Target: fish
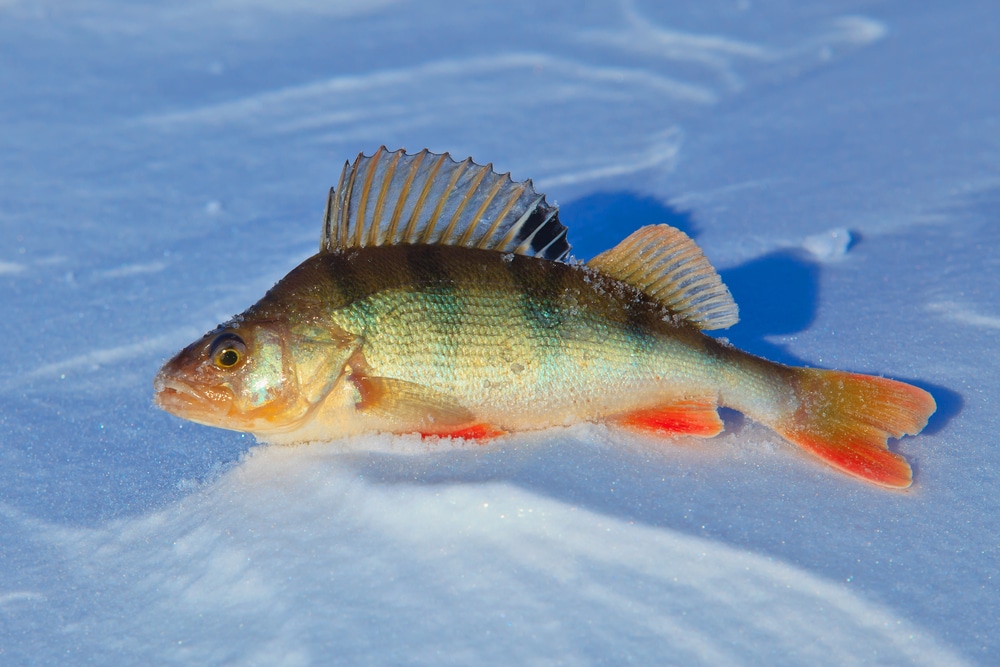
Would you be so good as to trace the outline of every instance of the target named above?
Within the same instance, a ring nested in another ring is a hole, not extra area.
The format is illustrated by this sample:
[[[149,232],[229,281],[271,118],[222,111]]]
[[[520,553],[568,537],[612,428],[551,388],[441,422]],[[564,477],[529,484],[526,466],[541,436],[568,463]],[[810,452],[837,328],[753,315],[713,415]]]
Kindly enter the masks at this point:
[[[933,397],[921,388],[884,377],[779,364],[750,354],[704,332],[729,328],[740,319],[733,297],[700,248],[682,231],[665,224],[643,226],[615,246],[585,262],[574,258],[557,210],[528,180],[518,182],[486,165],[448,155],[381,148],[345,164],[337,185],[329,189],[318,252],[297,266],[246,311],[201,337],[167,361],[154,379],[155,404],[170,413],[201,424],[251,433],[264,443],[288,444],[329,441],[374,431],[485,442],[510,433],[590,422],[652,435],[712,437],[725,430],[718,408],[737,410],[826,464],[855,478],[887,488],[904,489],[912,484],[912,468],[903,456],[889,449],[887,440],[920,433],[937,407]]]

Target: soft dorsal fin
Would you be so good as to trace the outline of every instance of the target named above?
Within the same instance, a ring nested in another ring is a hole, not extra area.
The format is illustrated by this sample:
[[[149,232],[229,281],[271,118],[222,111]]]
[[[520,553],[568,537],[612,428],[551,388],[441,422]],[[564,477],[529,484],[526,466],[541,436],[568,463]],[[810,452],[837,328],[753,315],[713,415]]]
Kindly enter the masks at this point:
[[[530,180],[515,184],[508,173],[497,174],[490,163],[482,167],[469,158],[458,163],[447,154],[434,154],[425,149],[413,155],[401,149],[390,153],[383,145],[370,158],[361,153],[352,165],[346,163],[337,187],[331,188],[326,208],[320,246],[320,252],[355,247],[407,244],[434,244],[457,245],[562,261],[571,249],[566,240],[566,228],[558,221],[558,208],[547,204],[544,195],[536,193]]]
[[[668,225],[662,224],[642,227],[613,248],[591,259],[587,265],[603,274],[629,284],[661,303],[678,316],[703,330],[724,329],[738,322],[738,309],[728,289],[696,243],[681,231]]]

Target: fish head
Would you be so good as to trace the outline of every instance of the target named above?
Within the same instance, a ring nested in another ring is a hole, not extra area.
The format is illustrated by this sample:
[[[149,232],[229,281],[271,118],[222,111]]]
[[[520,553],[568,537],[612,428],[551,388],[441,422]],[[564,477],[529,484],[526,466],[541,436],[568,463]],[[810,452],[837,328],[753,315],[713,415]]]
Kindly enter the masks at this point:
[[[161,408],[177,416],[205,425],[260,434],[296,428],[325,397],[335,383],[350,354],[348,342],[343,336],[317,336],[312,332],[297,331],[289,322],[281,320],[250,321],[238,318],[209,333],[182,350],[164,365],[154,380],[155,402]]]

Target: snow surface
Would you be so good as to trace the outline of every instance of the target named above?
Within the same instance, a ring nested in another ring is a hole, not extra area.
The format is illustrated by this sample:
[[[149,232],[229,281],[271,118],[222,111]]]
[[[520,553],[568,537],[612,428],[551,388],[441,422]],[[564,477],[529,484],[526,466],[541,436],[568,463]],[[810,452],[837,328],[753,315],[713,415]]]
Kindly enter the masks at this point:
[[[0,542],[0,660],[3,664],[768,665],[1000,665],[1000,456],[998,428],[1000,137],[1000,6],[990,0],[954,4],[905,0],[548,2],[184,0],[166,3],[1,0],[0,5]],[[934,393],[940,407],[924,434],[898,443],[917,473],[914,487],[904,494],[877,490],[828,471],[763,428],[727,412],[727,433],[710,441],[663,443],[592,425],[505,438],[486,448],[428,448],[415,439],[378,436],[299,448],[258,448],[249,437],[181,422],[151,406],[151,379],[164,358],[250,302],[315,249],[325,195],[346,160],[382,145],[468,154],[534,182],[560,204],[578,256],[590,257],[643,224],[669,221],[696,237],[734,292],[744,319],[726,335],[737,345],[776,360],[882,374],[916,383]]]

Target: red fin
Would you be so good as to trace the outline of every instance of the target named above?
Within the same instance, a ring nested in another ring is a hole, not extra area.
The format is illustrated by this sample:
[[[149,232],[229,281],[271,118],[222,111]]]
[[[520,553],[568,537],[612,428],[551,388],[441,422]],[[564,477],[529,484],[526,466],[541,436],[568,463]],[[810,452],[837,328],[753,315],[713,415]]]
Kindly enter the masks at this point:
[[[448,437],[475,440],[486,440],[503,435],[507,432],[495,428],[488,424],[482,423],[475,423],[451,429],[446,427],[431,431],[420,430],[420,435],[425,438],[430,437]]]
[[[916,434],[921,431],[936,407],[933,397],[922,389],[900,382],[879,377],[835,371],[801,368],[796,370],[796,391],[799,405],[792,415],[772,426],[779,434],[847,474],[885,487],[906,488],[912,484],[912,469],[903,457],[888,450],[887,439]]]
[[[699,398],[678,401],[674,403],[637,411],[620,416],[615,421],[620,425],[634,430],[652,432],[665,436],[688,435],[703,437],[713,437],[723,430],[723,424],[717,413],[717,405],[714,399]]]

